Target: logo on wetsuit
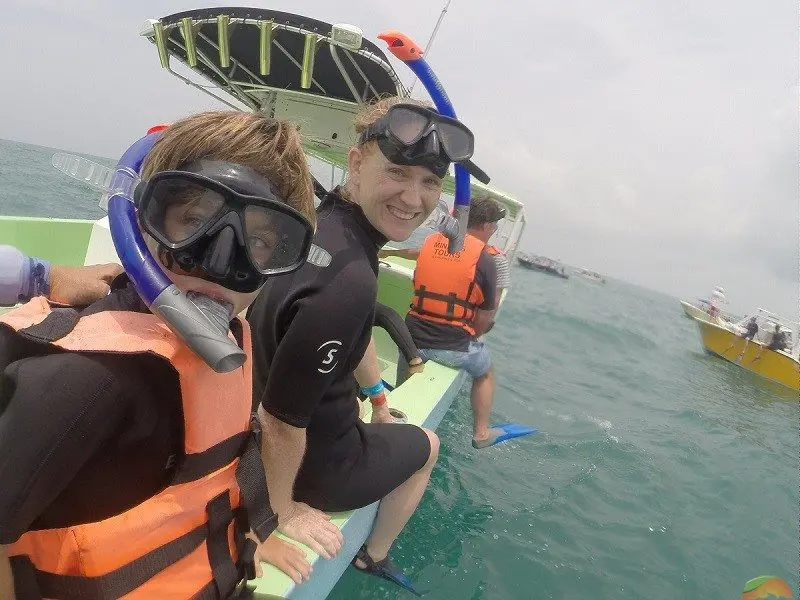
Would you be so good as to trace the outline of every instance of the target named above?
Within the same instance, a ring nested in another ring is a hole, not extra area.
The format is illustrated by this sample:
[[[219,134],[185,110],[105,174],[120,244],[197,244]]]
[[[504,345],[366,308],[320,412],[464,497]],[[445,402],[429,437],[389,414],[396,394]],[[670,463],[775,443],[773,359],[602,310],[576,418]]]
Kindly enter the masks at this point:
[[[318,367],[317,371],[323,374],[331,373],[339,363],[335,356],[342,344],[342,342],[337,340],[330,340],[320,345],[317,352],[322,352],[323,356],[320,367]]]

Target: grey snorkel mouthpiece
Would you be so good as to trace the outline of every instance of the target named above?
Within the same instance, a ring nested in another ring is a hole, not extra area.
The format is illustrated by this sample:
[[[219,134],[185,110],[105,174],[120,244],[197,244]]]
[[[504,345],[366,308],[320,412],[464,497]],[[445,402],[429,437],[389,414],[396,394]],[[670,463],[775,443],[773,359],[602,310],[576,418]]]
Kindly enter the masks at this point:
[[[450,214],[447,203],[442,198],[437,202],[437,206],[423,225],[424,226],[444,234],[449,239],[456,239],[460,230],[459,220]]]
[[[178,332],[190,348],[200,356],[215,372],[222,373],[232,371],[242,366],[246,359],[246,353],[228,336],[229,326],[229,309],[208,296],[190,291],[185,295],[173,284],[161,293],[150,306],[151,310],[167,322],[173,330]]]

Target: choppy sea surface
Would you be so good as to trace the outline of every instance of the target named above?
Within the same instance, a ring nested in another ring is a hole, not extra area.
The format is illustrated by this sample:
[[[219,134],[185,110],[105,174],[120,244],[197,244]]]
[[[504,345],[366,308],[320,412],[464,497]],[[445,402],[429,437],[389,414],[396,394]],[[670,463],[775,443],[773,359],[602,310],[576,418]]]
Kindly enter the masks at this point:
[[[539,434],[478,452],[470,446],[471,416],[467,389],[462,390],[439,428],[443,451],[421,505],[391,553],[430,600],[583,599],[739,599],[744,582],[761,574],[785,578],[798,598],[800,409],[797,394],[703,353],[696,326],[683,315],[677,299],[611,279],[603,286],[575,277],[564,280],[515,267],[512,292],[489,339],[497,375],[494,415],[497,421],[517,421],[538,427]],[[64,178],[49,165],[53,149],[0,140],[0,214],[98,219],[97,197]],[[349,569],[329,597],[337,600],[410,597],[405,591]]]

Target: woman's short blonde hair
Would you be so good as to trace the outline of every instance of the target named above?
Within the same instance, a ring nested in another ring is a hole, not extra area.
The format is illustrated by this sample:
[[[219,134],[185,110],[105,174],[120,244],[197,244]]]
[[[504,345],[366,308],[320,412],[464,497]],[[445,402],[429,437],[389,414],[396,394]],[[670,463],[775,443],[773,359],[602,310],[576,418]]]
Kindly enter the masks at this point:
[[[297,127],[288,121],[275,120],[257,112],[223,111],[210,111],[183,118],[166,128],[144,161],[142,168],[142,177],[146,179],[158,172],[177,169],[181,166],[200,159],[220,160],[248,166],[267,178],[273,185],[278,196],[309,219],[313,224],[315,220],[312,179]]]

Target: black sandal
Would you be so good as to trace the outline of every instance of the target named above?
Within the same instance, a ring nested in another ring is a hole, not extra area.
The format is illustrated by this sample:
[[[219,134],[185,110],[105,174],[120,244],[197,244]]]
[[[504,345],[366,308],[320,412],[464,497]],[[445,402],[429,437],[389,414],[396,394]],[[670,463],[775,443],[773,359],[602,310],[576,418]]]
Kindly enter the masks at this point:
[[[388,556],[382,560],[377,562],[368,554],[365,543],[359,550],[351,563],[356,569],[363,572],[392,582],[409,591],[418,597],[422,596],[415,588],[411,580],[405,575],[401,569],[394,564]],[[366,566],[362,568],[356,565],[356,560],[362,561]]]

